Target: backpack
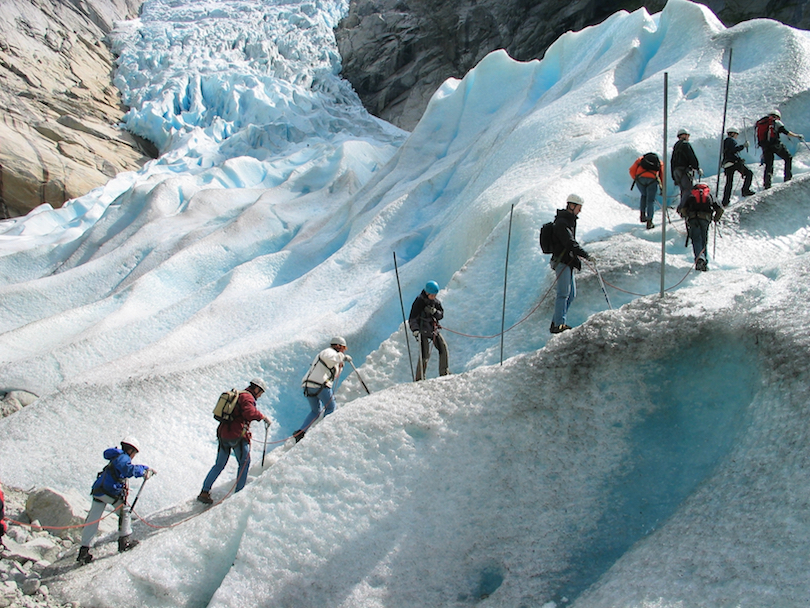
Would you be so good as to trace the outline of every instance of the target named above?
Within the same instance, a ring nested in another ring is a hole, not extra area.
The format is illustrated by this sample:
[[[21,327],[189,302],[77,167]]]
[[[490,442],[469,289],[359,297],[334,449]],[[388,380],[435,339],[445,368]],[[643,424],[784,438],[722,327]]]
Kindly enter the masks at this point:
[[[712,200],[709,185],[702,183],[697,183],[690,192],[695,201],[691,206],[691,210],[696,213],[712,212]]]
[[[642,155],[639,165],[646,171],[650,171],[656,173],[660,170],[661,166],[661,162],[658,156],[654,152],[650,152]]]
[[[232,389],[229,391],[223,392],[217,401],[213,411],[213,416],[215,420],[222,422],[228,422],[234,420],[234,412],[237,405],[240,392],[236,389]]]
[[[541,249],[544,254],[549,254],[553,253],[553,242],[554,222],[548,222],[541,227],[539,239]]]
[[[775,117],[768,115],[756,121],[755,126],[758,146],[762,147],[763,143],[768,143],[774,141],[777,137],[775,130]]]

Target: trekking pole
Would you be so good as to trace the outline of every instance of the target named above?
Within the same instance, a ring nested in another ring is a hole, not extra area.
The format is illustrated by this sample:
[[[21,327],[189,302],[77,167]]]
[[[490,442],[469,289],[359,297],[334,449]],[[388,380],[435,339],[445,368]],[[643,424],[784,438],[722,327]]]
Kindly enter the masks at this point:
[[[356,373],[359,380],[362,386],[369,395],[371,394],[370,391],[367,386],[356,367],[354,365],[352,360],[349,360],[349,362],[355,373]]]
[[[725,92],[725,96],[722,128],[720,142],[720,151],[718,159],[717,178],[716,182],[715,197],[718,198],[722,162],[726,120],[731,72],[731,63],[733,52],[733,48],[729,48],[729,59],[727,71],[727,79]]]
[[[405,340],[407,348],[409,360],[409,367],[412,377],[412,381],[415,381],[415,378],[413,369],[412,358],[408,333],[408,325],[406,320],[401,287],[400,280],[398,272],[398,268],[396,254],[394,251],[393,256],[400,303],[403,322],[403,331],[405,335]]]
[[[130,507],[131,512],[134,508],[143,490],[145,485],[148,480],[144,479],[134,500]]]
[[[601,289],[603,293],[610,310],[613,310],[612,306],[609,299],[601,274],[595,262],[594,261],[593,265],[600,284]]]
[[[264,467],[267,447],[268,434],[270,425],[269,423],[265,422],[265,433],[263,449],[262,460],[261,466]]]

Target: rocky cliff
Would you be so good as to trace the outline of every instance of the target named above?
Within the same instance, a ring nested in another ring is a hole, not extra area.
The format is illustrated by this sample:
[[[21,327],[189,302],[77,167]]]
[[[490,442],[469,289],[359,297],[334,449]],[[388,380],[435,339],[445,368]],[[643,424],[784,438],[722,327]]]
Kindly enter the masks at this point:
[[[105,40],[115,21],[137,16],[142,0],[3,0],[0,24],[0,218],[23,214],[42,203],[48,203],[55,207],[106,182],[119,171],[138,169],[154,150],[148,143],[135,138],[117,126],[124,112],[117,89],[111,83],[114,59]]]
[[[452,3],[441,0],[351,0],[349,13],[339,25],[336,34],[343,61],[343,75],[350,81],[370,112],[405,129],[411,130],[419,120],[429,99],[441,83],[449,77],[460,78],[492,50],[503,48],[516,60],[540,59],[550,44],[566,31],[577,30],[600,22],[618,10],[635,10],[643,4],[638,1],[589,0],[461,0]],[[705,2],[727,26],[758,17],[769,17],[802,29],[810,29],[810,5],[804,0],[712,0]],[[663,0],[655,0],[644,5],[650,13],[660,11],[664,5]]]

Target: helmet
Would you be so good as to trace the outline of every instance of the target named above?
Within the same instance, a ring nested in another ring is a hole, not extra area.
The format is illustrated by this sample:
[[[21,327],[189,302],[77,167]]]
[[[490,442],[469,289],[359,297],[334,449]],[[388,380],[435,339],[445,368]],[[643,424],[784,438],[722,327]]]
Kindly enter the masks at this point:
[[[260,378],[256,377],[254,377],[254,378],[250,380],[250,385],[256,386],[256,387],[260,389],[264,392],[267,392],[267,386],[264,380]]]
[[[727,129],[727,134],[729,134],[729,135],[733,133],[735,134],[739,134],[741,132],[735,127],[731,127]]]
[[[432,295],[438,294],[439,290],[439,284],[435,281],[428,281],[425,286],[425,292],[429,294],[434,294]]]
[[[332,346],[342,346],[346,347],[347,345],[346,341],[343,337],[339,336],[336,336],[331,339],[330,344]]]
[[[121,441],[121,445],[125,452],[127,447],[133,448],[137,453],[140,451],[139,444],[138,440],[132,436],[128,436]]]
[[[781,119],[781,114],[779,110],[777,109],[773,109],[769,114],[770,116],[774,116],[778,119]]]
[[[683,135],[690,135],[689,131],[684,128],[680,128],[677,132],[677,136],[679,137]]]
[[[573,204],[580,205],[580,206],[584,204],[584,199],[580,196],[576,194],[571,194],[567,197],[566,202],[568,204]]]

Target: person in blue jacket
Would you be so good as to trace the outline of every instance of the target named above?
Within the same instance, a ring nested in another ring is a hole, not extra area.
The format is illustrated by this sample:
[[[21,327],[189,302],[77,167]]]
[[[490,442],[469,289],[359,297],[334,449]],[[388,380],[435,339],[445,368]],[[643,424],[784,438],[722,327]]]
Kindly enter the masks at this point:
[[[126,501],[128,490],[128,479],[132,477],[141,477],[148,479],[155,474],[154,470],[144,465],[134,465],[131,460],[139,451],[139,442],[132,437],[122,440],[120,449],[115,447],[106,449],[103,454],[105,459],[110,462],[99,474],[91,489],[92,505],[85,522],[77,561],[84,565],[91,562],[93,557],[90,553],[90,545],[98,530],[100,520],[108,504],[118,511],[119,525],[118,552],[128,551],[137,545],[138,541],[129,538],[132,533],[130,507]]]

